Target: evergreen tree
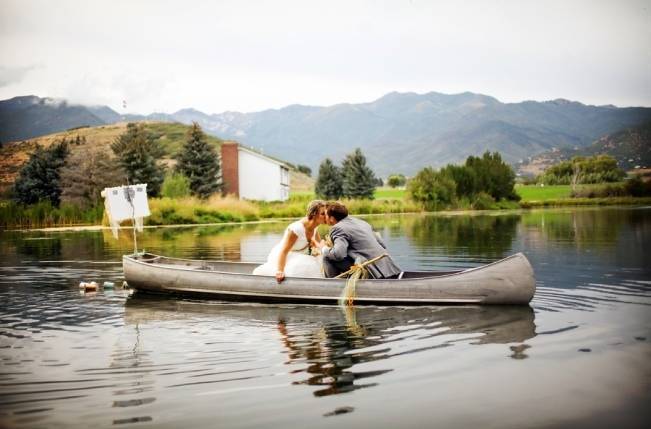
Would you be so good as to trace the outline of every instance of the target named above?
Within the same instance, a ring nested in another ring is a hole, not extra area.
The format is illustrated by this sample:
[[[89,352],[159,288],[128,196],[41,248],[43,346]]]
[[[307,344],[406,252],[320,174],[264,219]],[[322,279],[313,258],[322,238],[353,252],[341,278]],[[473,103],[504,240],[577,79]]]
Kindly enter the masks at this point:
[[[68,142],[64,139],[46,149],[43,148],[39,145],[23,167],[20,172],[13,189],[14,200],[20,203],[27,204],[33,204],[47,199],[53,206],[58,207],[60,203],[61,191],[60,174],[69,153]]]
[[[349,198],[364,198],[373,199],[376,183],[376,179],[374,173],[366,164],[366,158],[358,147],[354,152],[346,156],[343,162],[342,167],[343,185],[342,183],[343,196]]]
[[[133,123],[128,123],[126,132],[118,137],[111,147],[118,159],[118,162],[124,171],[130,184],[147,183],[148,196],[158,196],[164,179],[164,168],[158,165],[157,161],[163,154],[162,150],[155,140],[148,135],[144,126]]]
[[[126,183],[126,176],[118,164],[117,160],[111,157],[107,149],[94,146],[83,146],[70,155],[68,161],[61,171],[62,201],[74,204],[85,208],[98,206],[102,204],[101,192],[104,188],[122,185]]]
[[[341,170],[336,166],[332,162],[328,157],[320,164],[318,176],[315,187],[315,192],[318,197],[329,200],[334,200],[339,199],[342,195],[342,179]]]
[[[221,182],[219,157],[214,147],[209,144],[206,137],[201,128],[195,121],[188,132],[185,143],[178,157],[177,171],[187,177],[190,183],[190,189],[193,194],[202,198],[206,198],[221,189]]]

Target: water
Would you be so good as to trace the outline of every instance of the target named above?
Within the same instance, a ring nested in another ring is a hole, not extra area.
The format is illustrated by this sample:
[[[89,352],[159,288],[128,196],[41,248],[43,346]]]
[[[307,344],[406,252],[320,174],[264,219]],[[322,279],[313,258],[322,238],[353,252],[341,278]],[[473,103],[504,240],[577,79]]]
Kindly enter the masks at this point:
[[[324,306],[245,304],[152,297],[118,289],[84,294],[77,289],[79,281],[122,282],[120,257],[134,248],[128,233],[116,240],[107,232],[0,232],[0,427],[34,428],[117,427],[450,427],[646,427],[651,417],[647,407],[651,396],[651,208],[536,210],[519,214],[441,216],[413,215],[376,217],[367,219],[383,234],[398,264],[417,270],[475,267],[522,250],[529,258],[536,274],[537,291],[530,307],[359,307],[352,309]],[[261,260],[282,232],[284,222],[244,226],[147,229],[139,239],[139,248],[169,256],[237,260]]]

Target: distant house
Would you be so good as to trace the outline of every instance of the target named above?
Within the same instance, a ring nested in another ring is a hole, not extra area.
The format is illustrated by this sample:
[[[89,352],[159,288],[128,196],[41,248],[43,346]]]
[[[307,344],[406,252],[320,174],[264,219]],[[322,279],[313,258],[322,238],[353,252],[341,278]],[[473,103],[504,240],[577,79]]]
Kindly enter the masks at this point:
[[[241,145],[236,142],[223,142],[221,149],[222,174],[225,193],[235,195],[242,199],[269,201],[286,201],[289,197],[289,166],[281,161],[264,155],[250,148]]]

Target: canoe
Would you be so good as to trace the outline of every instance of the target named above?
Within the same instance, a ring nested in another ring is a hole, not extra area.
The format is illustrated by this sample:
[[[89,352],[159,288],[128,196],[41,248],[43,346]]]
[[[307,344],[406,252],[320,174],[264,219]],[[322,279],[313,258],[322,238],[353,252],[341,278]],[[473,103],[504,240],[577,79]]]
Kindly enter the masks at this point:
[[[261,276],[250,274],[260,263],[178,259],[148,253],[123,256],[123,268],[126,281],[133,288],[141,291],[199,296],[227,300],[266,302],[287,302],[336,304],[342,294],[346,283],[346,279],[304,278],[287,278],[279,285],[273,276]],[[405,272],[402,279],[366,279],[357,281],[355,304],[388,305],[478,304],[529,304],[535,292],[535,282],[533,270],[528,260],[521,252],[490,264],[465,270],[451,271]]]

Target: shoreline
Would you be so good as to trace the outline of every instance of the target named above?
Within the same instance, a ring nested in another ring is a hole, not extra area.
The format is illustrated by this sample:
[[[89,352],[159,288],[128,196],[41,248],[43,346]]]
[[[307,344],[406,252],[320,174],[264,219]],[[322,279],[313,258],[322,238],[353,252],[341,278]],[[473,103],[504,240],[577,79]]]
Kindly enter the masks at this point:
[[[465,209],[432,211],[360,214],[351,213],[351,216],[367,218],[391,215],[395,216],[406,215],[453,216],[467,215],[472,216],[492,216],[514,214],[520,214],[533,211],[552,210],[578,209],[593,210],[635,206],[641,208],[651,207],[651,198],[643,197],[634,202],[605,204],[601,201],[590,204],[560,204],[556,205],[539,203],[524,207],[509,209],[489,209],[485,210]],[[152,225],[144,225],[143,229],[168,228],[185,228],[215,226],[234,226],[268,224],[284,222],[297,219],[294,217],[279,217],[252,221],[180,224]],[[8,232],[77,232],[110,230],[110,226],[98,225],[72,225],[70,226],[56,226],[50,227],[5,229]],[[131,229],[128,225],[119,229]]]

